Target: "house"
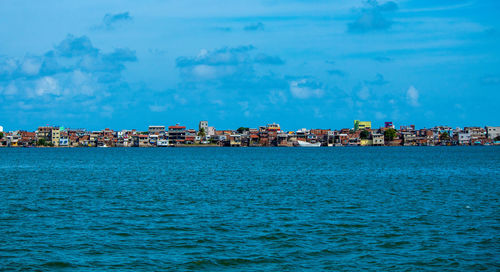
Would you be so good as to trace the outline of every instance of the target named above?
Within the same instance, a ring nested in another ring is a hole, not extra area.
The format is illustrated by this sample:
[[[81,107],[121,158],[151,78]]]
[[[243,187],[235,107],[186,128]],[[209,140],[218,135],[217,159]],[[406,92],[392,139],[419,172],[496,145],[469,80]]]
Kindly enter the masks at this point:
[[[7,134],[6,137],[5,136],[3,137],[7,139],[6,144],[6,145],[11,147],[15,147],[20,146],[19,144],[20,138],[21,140],[21,135],[17,134],[18,133],[13,133],[11,134]]]
[[[149,125],[148,130],[149,135],[164,135],[166,130],[165,131],[165,126],[150,126]]]
[[[383,146],[384,144],[384,135],[379,133],[374,133],[373,135],[372,133],[373,145],[376,146]]]
[[[23,146],[31,146],[35,145],[36,141],[36,133],[34,132],[23,131],[19,131],[19,134],[21,137],[18,142],[18,145]]]
[[[135,147],[149,147],[151,146],[149,142],[149,135],[137,134],[132,136],[132,142],[133,142],[132,146]]]
[[[158,139],[157,143],[156,141],[156,146],[161,147],[166,147],[170,144],[169,143],[167,139]]]
[[[360,146],[372,146],[373,144],[373,140],[371,139],[361,139],[359,143]]]
[[[497,127],[487,126],[485,127],[487,138],[492,139],[494,139],[500,136],[500,127]]]
[[[466,132],[459,132],[458,135],[458,144],[461,145],[470,145],[471,141],[471,137],[470,133]]]
[[[70,146],[69,145],[69,140],[68,136],[61,136],[59,140],[59,146],[64,147]]]
[[[229,136],[229,145],[232,147],[237,147],[241,146],[241,134],[233,134]]]
[[[52,141],[51,137],[51,133],[53,129],[53,127],[49,127],[47,126],[45,127],[39,127],[35,133],[36,133],[36,141],[43,140],[48,143]]]
[[[174,125],[176,126],[169,126],[168,129],[168,139],[170,144],[176,145],[180,144],[184,144],[186,139],[186,128],[185,126],[181,126],[178,124]]]
[[[403,132],[401,133],[402,135],[403,145],[406,146],[413,146],[417,145],[417,138],[415,133],[411,132]]]

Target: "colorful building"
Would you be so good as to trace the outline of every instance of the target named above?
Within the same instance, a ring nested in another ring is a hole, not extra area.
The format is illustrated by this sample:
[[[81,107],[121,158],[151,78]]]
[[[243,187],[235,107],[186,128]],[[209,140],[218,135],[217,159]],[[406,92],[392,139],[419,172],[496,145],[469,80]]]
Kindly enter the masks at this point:
[[[354,131],[367,129],[371,129],[371,121],[364,121],[354,120]]]

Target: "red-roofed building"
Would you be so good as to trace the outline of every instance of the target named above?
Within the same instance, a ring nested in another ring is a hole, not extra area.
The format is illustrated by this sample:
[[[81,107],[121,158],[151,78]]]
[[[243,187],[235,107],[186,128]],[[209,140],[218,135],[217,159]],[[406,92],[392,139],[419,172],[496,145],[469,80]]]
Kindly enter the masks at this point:
[[[185,126],[181,126],[178,124],[174,125],[176,126],[169,126],[168,129],[168,139],[170,144],[174,144],[175,145],[180,144],[184,144],[186,140],[186,128]]]

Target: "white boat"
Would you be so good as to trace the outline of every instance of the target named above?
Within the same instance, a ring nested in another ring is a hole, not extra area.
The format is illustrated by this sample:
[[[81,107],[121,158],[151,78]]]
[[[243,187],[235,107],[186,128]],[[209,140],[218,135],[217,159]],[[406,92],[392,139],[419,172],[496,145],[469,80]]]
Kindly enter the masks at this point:
[[[321,145],[321,143],[320,142],[316,143],[311,143],[303,141],[297,141],[300,148],[301,147],[320,147]]]
[[[109,147],[105,144],[101,146],[97,146],[100,148],[107,148]]]

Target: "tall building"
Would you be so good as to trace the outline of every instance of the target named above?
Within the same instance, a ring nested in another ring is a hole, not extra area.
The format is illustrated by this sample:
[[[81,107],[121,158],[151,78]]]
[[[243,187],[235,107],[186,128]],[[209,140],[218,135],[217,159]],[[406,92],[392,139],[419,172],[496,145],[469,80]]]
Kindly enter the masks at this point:
[[[186,128],[185,126],[181,126],[178,124],[174,125],[176,126],[169,126],[168,129],[168,137],[169,143],[174,144],[182,144],[185,142],[186,136]]]
[[[39,127],[36,132],[36,137],[37,141],[41,139],[45,140],[47,142],[51,141],[51,134],[53,127],[43,126],[45,127]]]
[[[206,134],[208,131],[207,132],[208,128],[208,121],[200,121],[199,124],[199,131],[201,131],[203,129]]]
[[[487,138],[491,139],[495,139],[496,137],[500,136],[500,127],[496,127],[488,126],[486,128]]]
[[[53,145],[55,146],[59,146],[61,136],[60,133],[60,129],[57,127],[53,127],[51,131],[51,140]]]
[[[364,121],[354,120],[354,131],[366,129],[371,129],[371,121]]]
[[[149,126],[148,131],[149,134],[152,135],[164,135],[166,130],[165,126]]]

